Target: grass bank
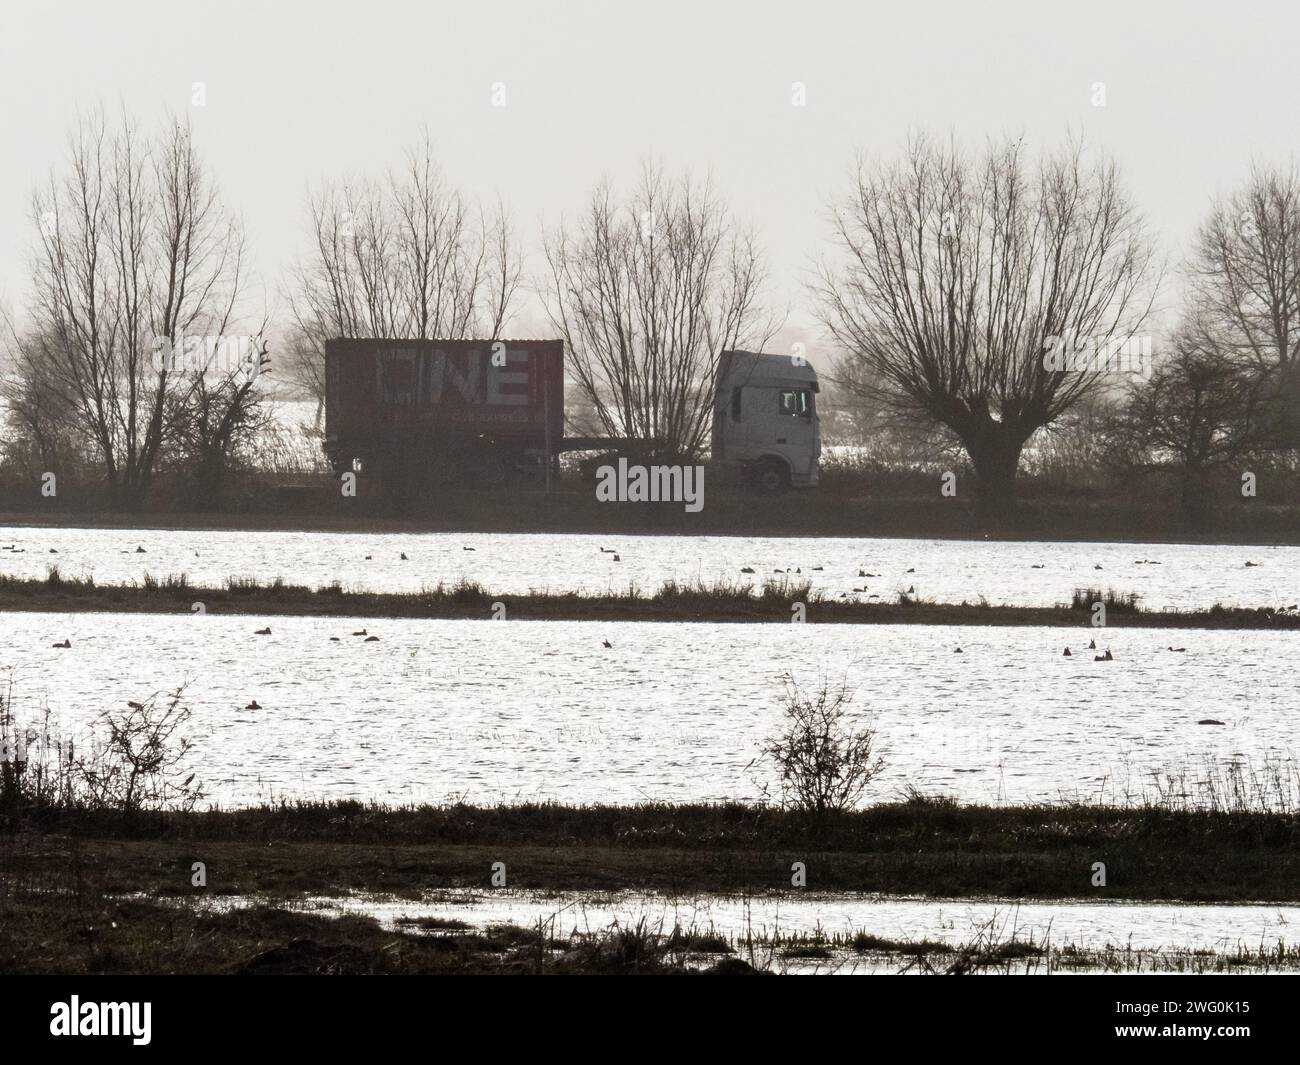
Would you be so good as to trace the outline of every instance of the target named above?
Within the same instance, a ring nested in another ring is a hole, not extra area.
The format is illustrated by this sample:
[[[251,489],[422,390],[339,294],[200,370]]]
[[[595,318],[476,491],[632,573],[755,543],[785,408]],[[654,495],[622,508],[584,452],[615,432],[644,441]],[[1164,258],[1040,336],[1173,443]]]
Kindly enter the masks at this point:
[[[1292,812],[1194,810],[1145,805],[1125,809],[1072,804],[989,808],[918,797],[851,812],[820,816],[743,804],[596,806],[540,804],[389,807],[355,802],[277,804],[243,809],[122,814],[105,810],[47,808],[9,811],[0,821],[0,973],[403,974],[749,973],[799,967],[831,972],[864,964],[879,971],[968,972],[1295,970],[1300,964],[1297,948],[1278,941],[1217,952],[1172,948],[1151,952],[1026,941],[992,927],[965,943],[895,940],[864,930],[778,935],[768,928],[721,936],[710,927],[668,927],[648,921],[577,931],[557,913],[530,926],[492,922],[480,927],[419,911],[388,926],[368,916],[319,909],[313,898],[365,894],[424,902],[434,895],[489,895],[502,862],[511,889],[598,895],[607,891],[655,892],[681,899],[717,894],[794,897],[792,863],[803,862],[808,890],[1008,899],[1166,900],[1293,903],[1300,900],[1300,819]],[[201,861],[207,882],[196,887],[194,870]],[[1097,883],[1097,863],[1105,863],[1105,885]]]
[[[1047,626],[1064,627],[1090,626],[1092,602],[1107,603],[1107,627],[1300,630],[1300,610],[1216,605],[1206,610],[1156,611],[1140,608],[1134,597],[1110,590],[1076,589],[1072,603],[1046,607],[1025,607],[963,602],[958,604],[938,603],[900,593],[892,602],[822,598],[809,584],[786,579],[757,585],[741,582],[711,584],[667,582],[653,593],[632,586],[624,592],[595,595],[543,592],[515,595],[495,593],[470,580],[406,593],[378,593],[349,590],[336,583],[318,588],[231,578],[222,588],[191,585],[184,574],[121,585],[97,585],[91,577],[63,577],[55,567],[45,579],[0,575],[0,611],[175,613],[193,613],[198,603],[206,613],[266,616],[327,616],[485,620],[495,617],[497,603],[504,604],[510,620],[754,622],[790,622],[792,605],[803,602],[809,623]]]
[[[387,807],[353,802],[284,804],[245,809],[139,814],[127,821],[109,812],[46,810],[8,821],[10,833],[0,836],[0,867],[7,882],[94,882],[103,893],[171,897],[193,894],[191,865],[206,864],[209,894],[284,896],[369,891],[412,897],[433,888],[491,889],[493,863],[506,862],[510,887],[543,890],[651,890],[676,893],[789,891],[792,862],[804,862],[809,890],[952,896],[1214,901],[1300,902],[1300,820],[1295,813],[1176,809],[1152,805],[1123,808],[1070,804],[992,807],[916,798],[818,818],[794,811],[738,804],[580,806],[542,804]],[[1094,885],[1094,863],[1105,863],[1106,885]]]
[[[1135,490],[1125,498],[1098,498],[1069,485],[1041,491],[1028,483],[1017,511],[992,522],[977,515],[974,498],[941,498],[938,476],[917,478],[901,489],[884,476],[857,477],[844,482],[827,474],[822,487],[765,497],[710,484],[703,509],[691,514],[679,503],[612,503],[596,501],[593,488],[565,478],[549,496],[538,487],[485,488],[447,487],[425,497],[390,497],[363,484],[358,497],[343,497],[329,478],[311,478],[311,484],[271,487],[206,511],[159,503],[126,513],[87,491],[61,485],[58,498],[42,498],[36,478],[21,492],[0,490],[0,525],[49,525],[94,527],[383,532],[523,532],[627,534],[826,536],[1180,543],[1300,544],[1300,505],[1285,491],[1276,500],[1246,499],[1228,494],[1207,508],[1201,521],[1190,523],[1173,499]]]

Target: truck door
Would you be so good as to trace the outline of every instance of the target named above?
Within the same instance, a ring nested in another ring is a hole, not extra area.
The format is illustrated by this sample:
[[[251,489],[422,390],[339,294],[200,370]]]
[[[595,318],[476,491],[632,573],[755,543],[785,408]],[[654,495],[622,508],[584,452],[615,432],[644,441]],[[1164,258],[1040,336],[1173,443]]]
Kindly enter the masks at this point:
[[[786,456],[794,473],[809,474],[817,457],[818,431],[815,407],[815,395],[810,388],[799,386],[788,386],[775,390],[777,405],[777,423],[775,427],[775,443],[780,451]]]
[[[738,385],[731,388],[724,398],[720,421],[723,436],[721,453],[732,459],[744,460],[744,449],[748,446],[749,431],[753,414],[753,390]]]

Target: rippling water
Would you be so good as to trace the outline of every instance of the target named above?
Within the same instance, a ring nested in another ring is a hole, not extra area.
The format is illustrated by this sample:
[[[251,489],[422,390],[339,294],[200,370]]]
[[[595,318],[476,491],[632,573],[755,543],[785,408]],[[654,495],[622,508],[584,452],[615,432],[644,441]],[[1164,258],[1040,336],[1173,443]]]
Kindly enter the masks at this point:
[[[568,534],[392,534],[84,529],[0,528],[0,573],[42,578],[55,562],[66,577],[90,574],[101,584],[186,573],[193,584],[214,585],[234,575],[313,586],[333,583],[374,591],[407,591],[470,577],[495,592],[518,594],[537,589],[595,592],[626,589],[631,583],[651,592],[667,579],[763,581],[784,576],[808,580],[826,596],[890,600],[906,589],[941,602],[979,601],[1020,605],[1049,605],[1070,600],[1074,587],[1089,586],[1136,592],[1148,607],[1205,608],[1217,602],[1248,606],[1288,606],[1300,601],[1300,547],[1144,544],[941,541],[889,539],[655,536],[599,536]]]
[[[1097,662],[1083,649],[1095,629],[400,620],[172,615],[0,613],[0,667],[11,667],[18,713],[29,718],[44,699],[66,730],[79,731],[100,711],[186,682],[203,777],[214,800],[240,804],[276,796],[376,798],[391,801],[554,799],[569,802],[693,801],[756,797],[772,775],[754,761],[760,742],[779,721],[779,674],[789,670],[807,684],[825,671],[856,689],[855,712],[875,715],[889,763],[878,790],[892,797],[907,783],[974,801],[1004,802],[1118,794],[1146,783],[1148,771],[1202,759],[1288,757],[1300,727],[1295,634],[1206,630],[1101,630],[1116,661]],[[364,626],[379,642],[350,635]]]
[[[635,892],[474,891],[434,889],[417,901],[364,895],[310,898],[302,904],[321,913],[363,913],[392,928],[401,920],[425,917],[458,920],[480,929],[503,921],[534,928],[539,920],[549,925],[555,938],[597,932],[613,926],[634,927],[644,918],[651,930],[671,931],[675,927],[720,935],[735,941],[817,934],[851,937],[861,930],[884,939],[940,942],[956,946],[978,940],[1017,941],[1098,951],[1111,947],[1138,952],[1193,950],[1231,953],[1243,948],[1255,951],[1292,943],[1300,921],[1300,907],[1259,904],[1204,904],[1077,901],[1023,902],[1011,900],[935,899],[852,893],[806,892],[748,896],[708,895],[672,897],[663,894]],[[851,956],[820,963],[794,962],[795,970],[899,969],[906,961],[857,960]],[[222,907],[254,900],[213,897],[208,904]]]
[[[1004,938],[1079,945],[1092,949],[1128,943],[1136,949],[1187,947],[1223,950],[1242,945],[1254,949],[1291,939],[1300,924],[1300,906],[1055,901],[1042,903],[996,900],[906,898],[850,893],[739,897],[717,895],[675,899],[663,895],[622,892],[600,897],[590,893],[512,892],[436,893],[420,903],[359,901],[356,905],[385,920],[420,914],[464,919],[481,925],[504,920],[527,923],[554,918],[560,933],[596,931],[616,920],[626,926],[644,916],[666,928],[713,928],[727,936],[815,933],[850,935],[863,929],[881,937],[958,944],[973,940],[981,930],[994,929]]]

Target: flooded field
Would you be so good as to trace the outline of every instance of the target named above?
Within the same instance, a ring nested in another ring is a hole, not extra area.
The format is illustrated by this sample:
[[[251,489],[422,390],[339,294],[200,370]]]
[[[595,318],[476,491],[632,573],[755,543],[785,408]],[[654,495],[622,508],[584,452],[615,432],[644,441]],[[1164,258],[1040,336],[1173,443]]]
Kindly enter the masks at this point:
[[[1277,969],[1300,969],[1291,944],[1300,925],[1300,906],[1106,902],[1063,900],[1041,903],[1000,900],[918,898],[849,893],[802,893],[678,897],[642,892],[542,892],[511,890],[473,891],[436,889],[415,900],[366,895],[305,898],[296,905],[323,914],[360,914],[373,917],[389,928],[407,927],[488,929],[503,922],[544,930],[558,941],[601,933],[613,927],[648,929],[664,936],[674,931],[715,938],[746,959],[752,950],[769,967],[792,972],[900,971],[911,959],[905,950],[880,951],[873,943],[928,943],[932,960],[944,958],[943,948],[1014,943],[1043,949],[1011,962],[1007,971],[1213,971],[1222,959],[1275,954]],[[246,905],[253,899],[212,897],[210,906]]]
[[[432,802],[460,796],[474,802],[551,799],[572,803],[754,799],[774,780],[757,758],[759,744],[779,723],[781,674],[789,671],[807,686],[824,673],[856,690],[854,712],[875,717],[889,762],[876,794],[893,798],[907,784],[977,802],[1118,798],[1147,786],[1152,771],[1290,758],[1300,726],[1300,689],[1295,634],[1214,630],[1118,630],[920,626],[845,626],[328,619],[240,616],[0,613],[0,664],[13,681],[15,710],[30,721],[46,703],[64,731],[81,736],[99,711],[186,684],[203,778],[213,800],[234,805],[283,796]],[[1115,660],[1093,661],[1108,646]]]
[[[1145,608],[1205,609],[1214,604],[1285,607],[1300,602],[1300,547],[1145,544],[946,541],[887,539],[581,535],[569,534],[380,534],[0,527],[0,574],[41,578],[56,563],[65,577],[89,575],[104,585],[186,573],[192,585],[217,585],[234,576],[315,587],[332,583],[369,591],[417,591],[424,587],[471,578],[495,593],[520,594],[533,590],[601,592],[626,590],[632,583],[651,593],[667,580],[764,582],[768,578],[808,580],[824,596],[891,600],[904,591],[937,601],[1043,606],[1069,601],[1076,586],[1136,592]]]

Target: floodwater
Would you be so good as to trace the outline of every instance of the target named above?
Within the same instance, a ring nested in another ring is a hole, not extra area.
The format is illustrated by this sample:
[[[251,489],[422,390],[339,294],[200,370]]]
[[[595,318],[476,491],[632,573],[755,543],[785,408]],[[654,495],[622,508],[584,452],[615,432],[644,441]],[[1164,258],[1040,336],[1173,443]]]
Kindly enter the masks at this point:
[[[194,585],[215,586],[234,576],[317,587],[337,581],[346,587],[374,591],[418,591],[423,587],[473,578],[490,591],[509,595],[541,590],[600,593],[636,587],[653,593],[666,579],[763,583],[767,579],[807,580],[825,597],[891,601],[904,591],[940,602],[979,602],[1032,606],[1069,602],[1075,587],[1091,587],[1138,593],[1142,606],[1201,610],[1214,604],[1285,607],[1300,602],[1300,547],[880,539],[538,534],[391,534],[0,527],[0,574],[42,578],[54,563],[65,577],[92,575],[98,583],[124,583],[185,573]]]
[[[635,928],[642,920],[650,931],[668,935],[674,928],[724,937],[746,958],[748,941],[756,942],[755,954],[802,971],[897,970],[909,960],[856,959],[846,951],[820,963],[784,962],[766,946],[807,937],[850,938],[860,932],[895,941],[926,941],[954,946],[1020,941],[1059,951],[1117,952],[1113,966],[1128,971],[1149,971],[1165,956],[1196,951],[1230,955],[1242,950],[1257,953],[1293,945],[1300,925],[1300,907],[1291,905],[1155,903],[1079,900],[1042,901],[924,898],[855,893],[790,892],[750,896],[707,894],[675,897],[659,893],[433,889],[417,900],[365,895],[305,898],[300,905],[324,914],[365,914],[392,928],[419,917],[458,921],[479,929],[504,922],[535,928],[540,923],[554,940],[600,932],[612,927]],[[210,905],[239,905],[256,900],[214,897]],[[1011,964],[1011,972],[1027,968],[1024,961]],[[1029,967],[1041,972],[1043,963],[1035,958]]]
[[[1279,761],[1293,768],[1292,748],[1300,731],[1300,686],[1294,634],[1221,630],[1108,630],[1017,627],[749,625],[314,618],[195,615],[2,613],[0,617],[0,670],[7,667],[17,718],[30,723],[47,704],[61,733],[83,737],[97,713],[186,683],[196,763],[211,798],[230,805],[282,797],[483,802],[550,799],[569,803],[754,799],[776,782],[757,752],[781,716],[780,674],[790,672],[807,688],[825,674],[853,689],[856,722],[874,719],[888,764],[874,794],[892,799],[908,784],[973,802],[1125,798],[1150,785],[1152,772],[1191,768],[1190,788],[1208,767]],[[1094,635],[1115,661],[1097,662],[1085,645]]]

